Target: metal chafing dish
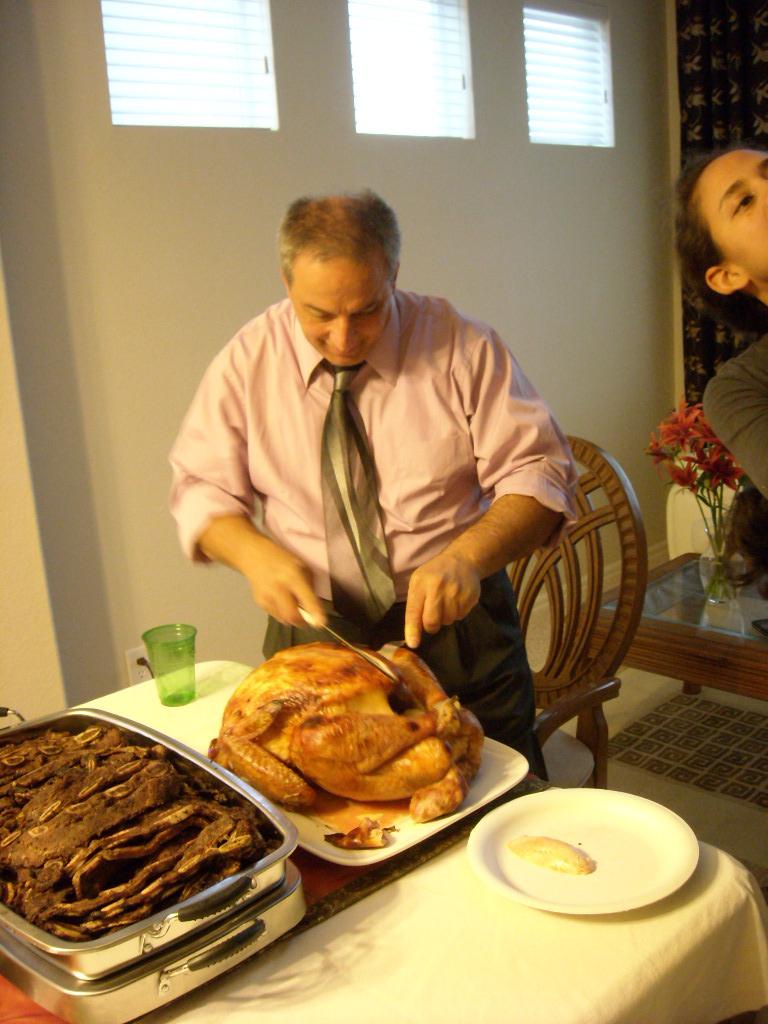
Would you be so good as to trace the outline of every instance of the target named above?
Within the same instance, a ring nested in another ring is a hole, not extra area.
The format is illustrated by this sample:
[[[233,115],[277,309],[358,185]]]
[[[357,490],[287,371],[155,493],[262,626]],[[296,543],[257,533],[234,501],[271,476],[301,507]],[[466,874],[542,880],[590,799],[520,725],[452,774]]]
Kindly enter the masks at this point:
[[[0,970],[32,998],[69,1021],[118,1024],[187,991],[257,951],[300,920],[305,908],[300,879],[287,859],[297,845],[297,829],[283,813],[239,778],[185,745],[147,727],[96,709],[79,708],[32,721],[0,735],[0,748],[47,729],[77,733],[97,723],[118,727],[132,744],[146,746],[163,745],[173,758],[205,773],[257,809],[281,837],[280,846],[256,862],[191,897],[132,924],[96,938],[83,941],[65,941],[33,925],[0,902]],[[150,1000],[149,990],[154,994],[144,1010],[139,1008],[140,999]],[[126,987],[130,988],[130,1001],[125,1002]],[[131,1014],[117,1018],[118,1011]]]
[[[0,972],[42,1007],[56,1014],[69,1024],[124,1024],[164,1005],[236,966],[268,945],[291,928],[302,918],[305,908],[299,873],[289,861],[283,882],[255,903],[248,903],[219,922],[189,936],[187,940],[98,979],[79,979],[40,954],[26,943],[9,934],[0,937]]]

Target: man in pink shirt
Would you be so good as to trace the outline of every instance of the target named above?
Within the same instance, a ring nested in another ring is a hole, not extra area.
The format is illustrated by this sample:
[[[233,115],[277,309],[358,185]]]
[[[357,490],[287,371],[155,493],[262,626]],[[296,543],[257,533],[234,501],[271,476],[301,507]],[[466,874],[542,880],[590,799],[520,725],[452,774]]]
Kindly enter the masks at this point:
[[[491,327],[459,314],[447,301],[397,290],[400,236],[394,212],[374,193],[299,199],[289,208],[281,227],[281,270],[288,297],[246,324],[210,364],[172,450],[173,483],[171,504],[184,550],[191,559],[226,563],[247,577],[255,600],[270,616],[264,648],[267,657],[284,647],[322,638],[301,619],[299,606],[353,641],[374,647],[403,638],[430,665],[445,689],[477,714],[487,734],[522,750],[536,771],[545,772],[531,730],[534,713],[532,685],[511,588],[504,569],[509,562],[553,541],[571,518],[575,474],[568,446],[549,410]],[[320,451],[335,369],[359,365],[349,392],[374,463],[381,520],[396,601],[375,623],[333,607],[324,517]]]

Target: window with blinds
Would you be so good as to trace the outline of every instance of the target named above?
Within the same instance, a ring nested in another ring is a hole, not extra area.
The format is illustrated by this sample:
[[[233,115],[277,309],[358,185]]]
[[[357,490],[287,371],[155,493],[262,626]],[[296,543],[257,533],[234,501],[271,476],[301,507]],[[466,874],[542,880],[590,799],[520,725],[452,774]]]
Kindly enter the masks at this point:
[[[599,10],[575,5],[558,10],[523,7],[523,19],[529,138],[532,143],[609,147],[614,145],[609,26],[607,16]]]
[[[278,118],[272,48],[269,0],[101,0],[112,122],[117,125],[204,126],[278,129]]]
[[[474,121],[469,34],[466,0],[348,0],[348,8],[356,132],[363,134],[376,134],[474,138]]]

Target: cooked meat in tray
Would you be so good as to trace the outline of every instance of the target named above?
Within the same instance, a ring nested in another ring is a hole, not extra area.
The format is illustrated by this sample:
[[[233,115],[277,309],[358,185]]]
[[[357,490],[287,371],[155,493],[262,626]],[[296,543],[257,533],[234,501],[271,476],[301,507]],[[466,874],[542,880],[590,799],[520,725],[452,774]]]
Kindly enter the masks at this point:
[[[288,860],[284,882],[264,894],[259,900],[242,905],[227,916],[191,934],[183,941],[163,948],[153,955],[126,965],[123,969],[95,979],[77,978],[10,933],[0,938],[0,973],[28,994],[36,1002],[70,1024],[123,1024],[156,1010],[229,971],[267,947],[296,924],[303,915],[305,907],[299,873]]]
[[[0,924],[79,977],[96,979],[173,941],[284,882],[286,857],[296,848],[296,831],[291,822],[262,796],[227,771],[179,743],[152,730],[107,713],[89,709],[75,709],[9,730],[0,741]]]

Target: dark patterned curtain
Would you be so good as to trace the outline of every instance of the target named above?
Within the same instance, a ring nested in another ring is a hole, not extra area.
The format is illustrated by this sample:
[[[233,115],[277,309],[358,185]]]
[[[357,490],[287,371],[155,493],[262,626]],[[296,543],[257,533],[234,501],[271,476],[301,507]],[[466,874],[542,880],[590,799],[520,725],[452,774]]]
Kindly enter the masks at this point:
[[[752,140],[761,145],[768,139],[768,0],[677,0],[678,75],[681,119],[681,147],[683,163],[692,152],[713,149],[733,141]],[[699,401],[705,385],[719,364],[748,344],[744,338],[723,325],[698,314],[684,293],[683,298],[683,332],[686,398],[690,401]]]

